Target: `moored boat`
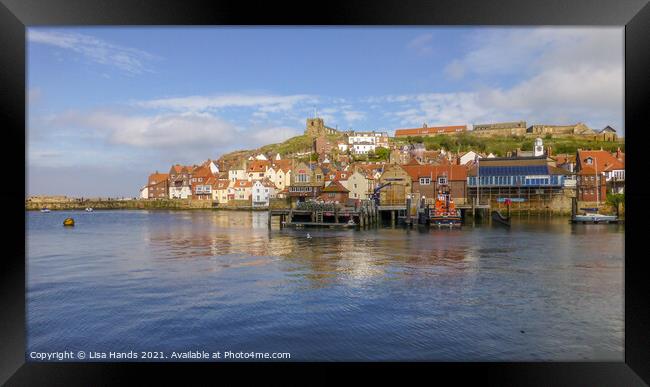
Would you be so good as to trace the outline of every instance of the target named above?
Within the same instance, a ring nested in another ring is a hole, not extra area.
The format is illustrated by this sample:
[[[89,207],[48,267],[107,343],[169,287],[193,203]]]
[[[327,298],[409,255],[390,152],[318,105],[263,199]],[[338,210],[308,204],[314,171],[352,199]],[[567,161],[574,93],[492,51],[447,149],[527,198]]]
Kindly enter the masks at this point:
[[[49,213],[50,211],[50,209],[46,207],[43,207],[40,211],[40,212],[45,213]]]
[[[618,222],[617,216],[613,215],[606,215],[598,213],[598,208],[584,208],[584,214],[576,214],[572,216],[571,222],[576,223],[584,223],[582,224],[591,223],[599,224],[602,223],[614,223]]]
[[[90,207],[88,207],[84,210],[87,212],[93,212],[93,209]]]
[[[602,223],[614,223],[618,222],[618,218],[613,215],[605,215],[596,213],[588,214],[589,213],[581,215],[575,215],[572,219],[572,223],[584,223],[582,224],[591,223],[599,224]]]
[[[499,224],[505,226],[510,227],[510,217],[505,217],[498,211],[492,211],[491,215],[492,219],[495,224]]]
[[[440,191],[437,195],[434,208],[429,210],[429,219],[430,225],[434,225],[440,228],[445,227],[460,227],[462,224],[462,218],[459,210],[455,208],[455,205],[450,193],[447,191]]]

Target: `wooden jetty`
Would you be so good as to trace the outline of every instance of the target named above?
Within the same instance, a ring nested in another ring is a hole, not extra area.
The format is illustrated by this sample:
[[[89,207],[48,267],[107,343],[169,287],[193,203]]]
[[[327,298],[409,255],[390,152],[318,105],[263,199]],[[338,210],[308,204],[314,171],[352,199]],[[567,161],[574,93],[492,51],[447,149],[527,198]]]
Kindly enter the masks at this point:
[[[273,217],[279,217],[279,222],[280,228],[287,227],[315,227],[338,228],[365,228],[378,225],[379,213],[377,207],[372,201],[362,201],[359,205],[352,207],[337,203],[320,203],[314,202],[302,203],[298,203],[295,208],[275,209],[269,209],[268,224],[269,229],[272,227]]]

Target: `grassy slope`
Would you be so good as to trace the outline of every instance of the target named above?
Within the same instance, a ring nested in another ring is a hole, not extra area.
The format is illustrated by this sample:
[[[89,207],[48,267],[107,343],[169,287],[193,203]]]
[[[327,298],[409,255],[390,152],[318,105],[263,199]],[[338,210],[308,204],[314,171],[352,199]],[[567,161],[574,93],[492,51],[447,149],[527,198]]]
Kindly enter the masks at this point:
[[[477,150],[488,153],[493,153],[498,156],[504,156],[508,151],[512,151],[518,148],[522,150],[532,150],[534,139],[529,137],[480,137],[467,134],[458,136],[439,135],[434,137],[412,138],[423,141],[427,149],[436,150],[442,147],[451,151],[458,151]],[[233,151],[221,157],[226,160],[241,159],[254,154],[263,153],[273,156],[278,152],[284,158],[296,153],[311,151],[313,138],[306,135],[299,135],[280,143],[266,145],[257,149]],[[626,147],[623,140],[616,142],[607,142],[576,138],[543,138],[545,147],[551,145],[553,154],[566,153],[575,153],[578,148],[587,149],[602,149],[614,152],[619,146],[623,152]],[[408,144],[408,138],[390,138],[391,142],[398,145]],[[334,142],[340,138],[336,136],[328,136],[328,139]]]
[[[451,136],[439,135],[434,137],[424,137],[422,140],[428,150],[436,150],[442,147],[448,150],[457,151],[477,150],[488,153],[493,153],[498,156],[504,156],[508,151],[512,151],[518,148],[522,150],[532,150],[534,139],[529,137],[481,137],[469,135]],[[624,141],[612,142],[596,141],[591,139],[571,138],[542,138],[545,147],[551,146],[553,154],[566,153],[575,153],[578,148],[585,149],[602,149],[611,151],[615,151],[619,146],[623,152],[625,148]],[[409,140],[402,138],[392,140],[397,144],[406,144]]]

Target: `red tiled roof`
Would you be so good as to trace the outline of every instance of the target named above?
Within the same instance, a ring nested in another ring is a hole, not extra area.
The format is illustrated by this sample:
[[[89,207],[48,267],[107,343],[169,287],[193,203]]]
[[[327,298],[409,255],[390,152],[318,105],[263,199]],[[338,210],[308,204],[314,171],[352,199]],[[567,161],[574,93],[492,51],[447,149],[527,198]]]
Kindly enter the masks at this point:
[[[557,164],[564,164],[568,162],[575,162],[575,155],[563,154],[560,154],[550,157],[555,160]]]
[[[234,188],[245,188],[252,187],[253,183],[251,181],[245,180],[236,180],[234,184]]]
[[[169,174],[163,173],[154,173],[148,176],[148,183],[149,185],[156,184],[169,178]]]
[[[225,179],[215,179],[215,182],[212,184],[214,189],[224,189],[228,187],[230,182],[229,180]]]
[[[341,192],[346,193],[350,191],[342,185],[339,181],[332,181],[328,186],[323,188],[320,192]]]
[[[197,168],[192,172],[193,177],[212,177],[213,175],[209,167],[205,166],[202,166]]]
[[[247,168],[247,172],[265,172],[270,163],[268,160],[251,160],[253,161],[249,161]]]
[[[610,153],[608,151],[600,150],[592,151],[582,150],[578,152],[578,157],[580,164],[580,169],[585,168],[588,166],[593,166],[594,169],[602,172],[625,168],[623,163]],[[587,164],[586,161],[590,156],[593,160],[593,164]]]
[[[456,126],[450,126],[428,127],[413,128],[403,129],[395,129],[395,137],[402,136],[414,136],[430,134],[443,133],[451,133],[462,132],[467,130],[467,125],[458,125]]]
[[[184,167],[178,164],[172,166],[173,171],[178,174],[178,173],[182,173],[181,172],[183,168]]]

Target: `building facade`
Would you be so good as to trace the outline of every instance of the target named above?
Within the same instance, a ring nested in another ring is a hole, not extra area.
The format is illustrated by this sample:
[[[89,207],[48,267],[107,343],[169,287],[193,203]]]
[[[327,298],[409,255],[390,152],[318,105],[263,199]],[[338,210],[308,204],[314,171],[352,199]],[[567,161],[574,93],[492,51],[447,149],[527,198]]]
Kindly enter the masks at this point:
[[[467,130],[467,125],[448,126],[428,127],[426,123],[421,127],[419,128],[397,129],[395,131],[395,137],[434,136],[439,135],[456,134],[465,133]]]
[[[492,136],[525,136],[527,128],[526,125],[526,121],[517,121],[515,122],[505,122],[485,124],[477,124],[473,125],[473,134]]]
[[[570,173],[564,169],[553,166],[546,157],[532,157],[528,158],[500,158],[482,159],[468,171],[467,184],[467,199],[470,203],[478,200],[480,204],[490,204],[495,205],[498,201],[507,198],[530,202],[547,202],[557,195],[564,195],[564,181]]]
[[[155,173],[151,174],[148,178],[146,193],[145,198],[150,199],[163,199],[169,197],[169,174],[158,173],[157,170]]]

